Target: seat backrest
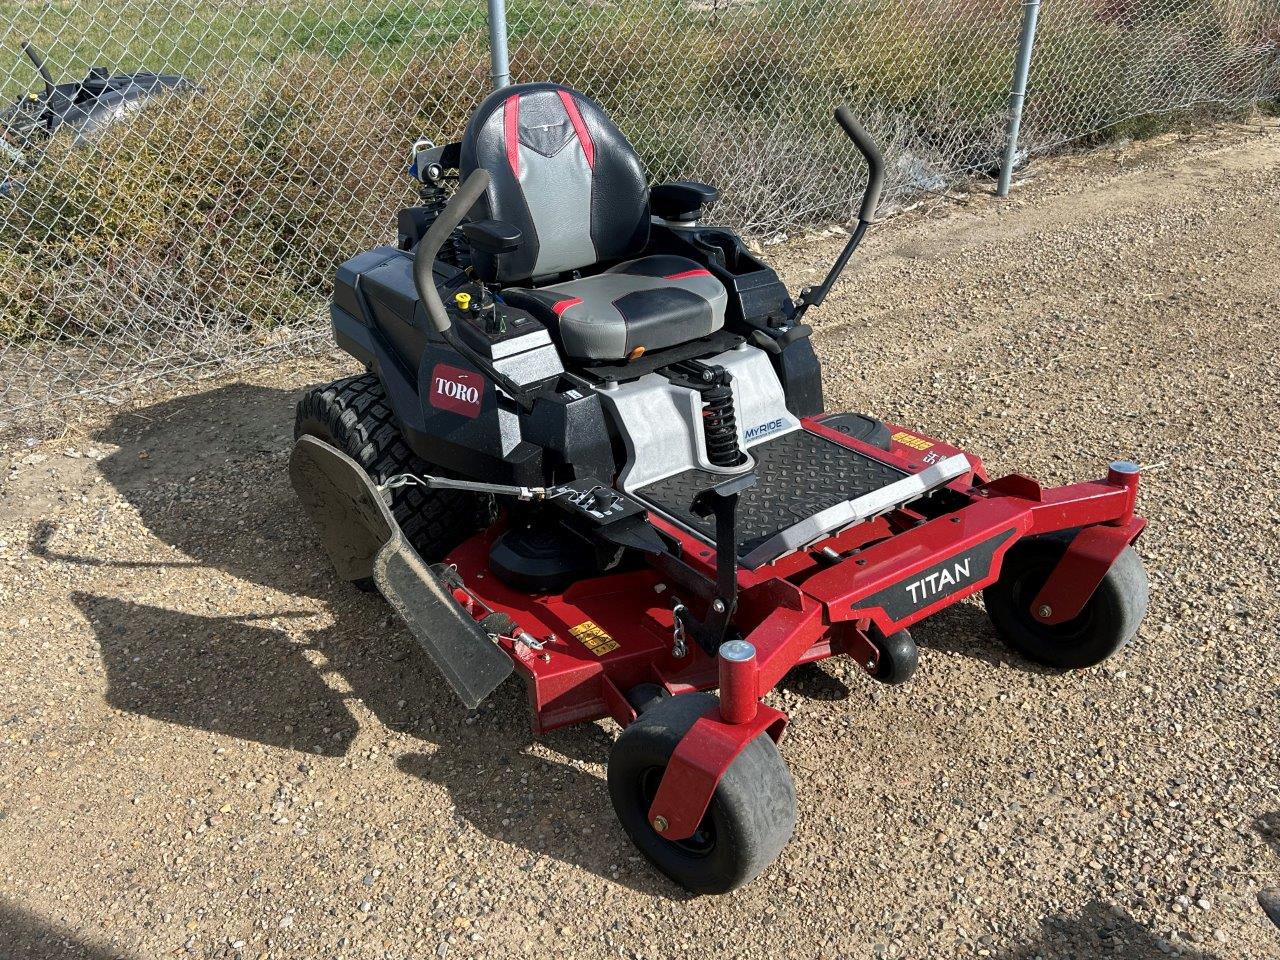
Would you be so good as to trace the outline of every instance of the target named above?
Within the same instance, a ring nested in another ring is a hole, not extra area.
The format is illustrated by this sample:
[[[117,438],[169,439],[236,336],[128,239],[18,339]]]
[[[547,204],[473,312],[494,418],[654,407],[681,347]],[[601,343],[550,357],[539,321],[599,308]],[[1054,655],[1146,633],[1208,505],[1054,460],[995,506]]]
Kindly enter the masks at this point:
[[[492,184],[472,215],[510,222],[523,232],[521,248],[496,258],[473,252],[476,270],[485,281],[507,283],[552,275],[639,253],[647,241],[649,228],[648,191],[644,171],[634,149],[596,103],[569,88],[549,83],[532,83],[501,88],[485,99],[469,122],[461,144],[460,171],[463,178],[479,167],[489,172]]]

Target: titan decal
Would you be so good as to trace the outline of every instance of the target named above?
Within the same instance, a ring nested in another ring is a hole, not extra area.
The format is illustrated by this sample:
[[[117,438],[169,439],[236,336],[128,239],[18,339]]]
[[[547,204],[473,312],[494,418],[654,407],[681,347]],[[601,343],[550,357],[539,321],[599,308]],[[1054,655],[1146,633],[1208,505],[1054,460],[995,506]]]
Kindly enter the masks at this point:
[[[949,587],[965,582],[969,582],[972,563],[972,557],[965,557],[939,572],[935,572],[907,584],[906,588],[911,596],[913,602],[918,602],[941,593]]]
[[[856,603],[856,609],[880,608],[895,621],[903,620],[918,610],[985,580],[989,574],[997,551],[1015,534],[1011,528],[965,551],[908,577]]]

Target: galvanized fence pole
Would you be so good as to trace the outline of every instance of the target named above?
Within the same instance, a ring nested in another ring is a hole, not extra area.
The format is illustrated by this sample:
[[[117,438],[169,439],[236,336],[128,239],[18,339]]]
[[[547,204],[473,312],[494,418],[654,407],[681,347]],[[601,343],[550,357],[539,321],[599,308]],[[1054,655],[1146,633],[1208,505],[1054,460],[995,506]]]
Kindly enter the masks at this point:
[[[997,195],[1004,198],[1008,195],[1017,153],[1017,147],[1028,78],[1038,21],[1041,0],[1024,0],[1022,25],[1009,104],[1009,119],[1003,160],[1000,173]]]
[[[508,85],[510,81],[507,40],[507,24],[505,0],[488,0],[488,11],[491,69],[491,76],[494,89],[499,89]]]

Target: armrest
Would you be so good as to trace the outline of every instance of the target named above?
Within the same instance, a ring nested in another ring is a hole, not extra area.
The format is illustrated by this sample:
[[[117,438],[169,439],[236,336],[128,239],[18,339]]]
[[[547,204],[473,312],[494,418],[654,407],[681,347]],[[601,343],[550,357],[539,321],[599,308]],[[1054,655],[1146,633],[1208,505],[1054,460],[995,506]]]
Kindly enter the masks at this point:
[[[514,225],[505,221],[486,219],[461,224],[461,232],[472,247],[484,252],[495,255],[510,252],[518,248],[522,241],[522,232]]]
[[[714,187],[694,181],[674,181],[656,186],[651,190],[650,197],[651,210],[657,216],[663,219],[678,222],[690,222],[700,219],[704,208],[715,202],[719,197],[719,191]]]

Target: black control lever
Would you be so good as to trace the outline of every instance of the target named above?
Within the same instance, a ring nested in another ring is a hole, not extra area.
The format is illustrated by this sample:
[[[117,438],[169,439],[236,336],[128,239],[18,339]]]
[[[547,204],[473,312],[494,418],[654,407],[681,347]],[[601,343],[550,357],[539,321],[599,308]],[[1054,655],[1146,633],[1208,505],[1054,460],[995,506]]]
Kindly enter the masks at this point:
[[[43,53],[31,41],[27,41],[22,44],[22,49],[33,64],[44,82],[47,100],[52,100],[56,92],[56,83],[48,68]]]
[[[836,120],[862,155],[868,167],[868,183],[861,202],[857,223],[851,236],[820,286],[804,288],[797,299],[795,318],[796,323],[810,307],[820,306],[860,243],[866,231],[874,220],[883,184],[884,174],[884,162],[878,147],[867,132],[856,121],[847,107],[840,107],[835,111]]]
[[[477,169],[460,185],[418,244],[414,254],[413,277],[416,289],[432,325],[444,340],[524,409],[532,409],[533,399],[525,390],[496,368],[491,361],[465,343],[453,328],[451,320],[435,286],[433,267],[439,251],[468,213],[488,189],[490,178],[486,170]]]

